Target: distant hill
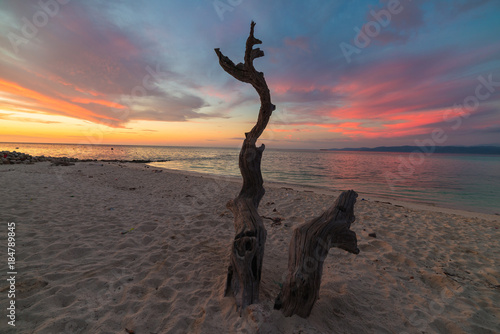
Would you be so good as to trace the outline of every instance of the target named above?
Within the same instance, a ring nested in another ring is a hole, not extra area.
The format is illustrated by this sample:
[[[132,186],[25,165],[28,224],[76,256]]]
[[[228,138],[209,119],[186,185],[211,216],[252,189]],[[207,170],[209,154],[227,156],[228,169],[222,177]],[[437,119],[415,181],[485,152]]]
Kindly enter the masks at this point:
[[[463,154],[487,154],[500,155],[500,147],[496,146],[435,146],[433,153]],[[432,152],[432,147],[406,146],[383,146],[379,147],[371,148],[366,147],[358,148],[327,149],[323,150],[332,151],[355,151],[378,152],[396,152],[401,153],[419,151],[424,152]]]

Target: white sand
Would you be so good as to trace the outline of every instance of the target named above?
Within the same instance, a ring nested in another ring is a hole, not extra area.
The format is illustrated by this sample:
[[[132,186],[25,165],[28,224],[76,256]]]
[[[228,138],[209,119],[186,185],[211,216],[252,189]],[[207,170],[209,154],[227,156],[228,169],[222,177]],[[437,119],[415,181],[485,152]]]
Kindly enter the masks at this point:
[[[223,296],[230,246],[234,231],[231,212],[225,208],[226,202],[237,195],[241,185],[241,180],[215,178],[172,171],[154,172],[155,168],[129,164],[78,163],[68,167],[51,167],[48,162],[32,165],[0,166],[0,201],[2,249],[6,252],[7,221],[16,222],[17,275],[16,280],[16,329],[7,325],[7,259],[2,256],[0,292],[1,311],[0,333],[126,333],[126,329],[139,334],[166,333],[500,333],[500,217],[452,212],[399,203],[402,207],[375,201],[360,194],[355,210],[357,219],[351,227],[357,234],[361,252],[358,256],[333,248],[325,262],[320,297],[308,319],[283,317],[280,311],[273,310],[274,301],[287,266],[288,246],[293,226],[310,219],[331,205],[338,194],[313,192],[304,188],[284,189],[278,184],[265,184],[267,192],[259,208],[261,215],[285,218],[281,226],[271,226],[271,220],[265,220],[268,235],[259,303],[248,307],[241,318],[235,310],[234,300]],[[368,237],[375,231],[377,238]]]

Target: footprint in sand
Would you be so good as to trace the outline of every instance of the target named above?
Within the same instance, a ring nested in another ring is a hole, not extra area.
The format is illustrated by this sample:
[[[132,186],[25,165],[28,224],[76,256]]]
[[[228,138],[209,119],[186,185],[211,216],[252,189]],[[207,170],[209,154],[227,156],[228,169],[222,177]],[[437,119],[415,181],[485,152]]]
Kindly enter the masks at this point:
[[[178,291],[169,286],[171,284],[161,287],[157,290],[157,294],[161,299],[162,300],[166,302],[171,302],[177,297],[178,293]]]
[[[153,240],[154,239],[150,236],[148,235],[144,235],[146,236],[143,236],[142,240],[142,244],[145,245],[145,246],[150,244]]]
[[[403,266],[408,267],[416,267],[416,263],[413,260],[409,259],[404,255],[400,253],[392,252],[382,255],[391,261]]]
[[[154,222],[145,222],[139,226],[138,230],[145,232],[150,232],[155,230],[158,226],[158,224]]]
[[[392,252],[393,248],[390,244],[384,241],[378,240],[371,240],[366,244],[362,244],[358,245],[358,246],[362,252],[381,252],[385,253]]]

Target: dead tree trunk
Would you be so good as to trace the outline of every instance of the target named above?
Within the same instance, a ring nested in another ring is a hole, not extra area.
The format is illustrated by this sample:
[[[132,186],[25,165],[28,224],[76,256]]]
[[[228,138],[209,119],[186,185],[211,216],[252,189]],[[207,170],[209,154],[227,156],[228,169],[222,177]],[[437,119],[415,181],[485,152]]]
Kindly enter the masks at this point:
[[[324,261],[331,247],[337,247],[358,255],[356,233],[350,230],[350,224],[355,221],[354,212],[354,206],[357,196],[356,192],[349,190],[342,193],[331,207],[320,216],[299,226],[294,230],[289,249],[288,273],[281,291],[276,300],[275,309],[281,309],[285,316],[296,314],[304,318],[308,317],[318,297]]]
[[[232,245],[230,263],[228,271],[225,296],[234,295],[237,307],[241,311],[249,305],[258,301],[259,290],[264,249],[267,234],[261,218],[257,211],[260,201],[264,195],[263,181],[261,173],[261,159],[265,146],[256,147],[256,142],[268,124],[271,115],[275,108],[271,101],[270,92],[262,72],[257,72],[252,64],[254,59],[264,56],[264,52],[258,48],[253,49],[253,45],[263,43],[254,37],[254,22],[252,22],[249,36],[246,42],[244,64],[240,63],[236,65],[217,48],[215,50],[222,68],[237,80],[251,84],[259,94],[261,105],[256,125],[246,134],[239,156],[239,166],[243,179],[243,185],[238,197],[228,203],[228,207],[233,212],[236,235]]]

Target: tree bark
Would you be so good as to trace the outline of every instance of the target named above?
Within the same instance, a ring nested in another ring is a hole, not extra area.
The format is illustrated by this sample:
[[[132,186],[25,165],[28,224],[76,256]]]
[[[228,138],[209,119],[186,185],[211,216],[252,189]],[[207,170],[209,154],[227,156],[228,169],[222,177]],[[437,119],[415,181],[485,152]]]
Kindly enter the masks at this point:
[[[237,307],[241,311],[249,305],[258,301],[262,264],[267,233],[262,220],[257,210],[260,202],[265,192],[261,171],[261,159],[265,146],[256,147],[256,142],[268,124],[271,115],[275,108],[271,101],[270,92],[262,72],[257,72],[253,65],[253,60],[264,56],[264,52],[258,48],[253,49],[253,45],[263,43],[254,37],[254,30],[255,22],[252,21],[249,36],[246,42],[244,64],[240,63],[236,65],[217,48],[215,50],[221,66],[225,71],[238,80],[252,85],[259,95],[261,104],[257,121],[254,127],[245,136],[239,157],[239,166],[243,181],[243,185],[238,197],[228,202],[227,206],[234,214],[235,237],[232,245],[231,254],[226,283],[225,296],[234,295]]]
[[[281,309],[285,316],[296,314],[304,318],[308,317],[318,297],[320,287],[324,261],[331,247],[337,247],[358,255],[356,233],[350,230],[350,224],[355,221],[354,206],[357,196],[356,192],[349,190],[342,193],[331,207],[320,216],[308,222],[298,226],[294,231],[289,248],[288,273],[285,281],[275,303],[275,309]]]

